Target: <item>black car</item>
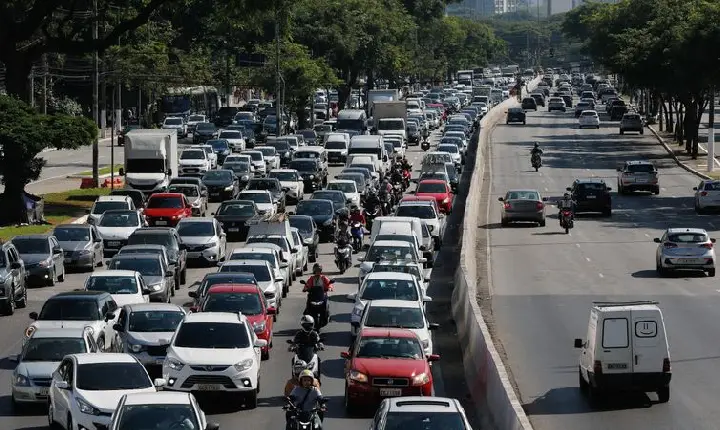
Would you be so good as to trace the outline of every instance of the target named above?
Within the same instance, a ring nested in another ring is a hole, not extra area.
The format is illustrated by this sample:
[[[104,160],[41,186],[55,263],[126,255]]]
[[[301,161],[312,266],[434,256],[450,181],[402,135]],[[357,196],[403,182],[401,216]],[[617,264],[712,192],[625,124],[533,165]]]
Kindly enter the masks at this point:
[[[217,137],[219,132],[217,128],[214,124],[207,122],[209,123],[198,123],[193,133],[193,144],[199,144],[209,140]]]
[[[184,176],[177,177],[172,179],[171,180],[168,186],[179,184],[191,184],[199,186],[202,193],[203,192],[208,193],[208,189],[206,185],[202,181],[201,177],[195,176]]]
[[[335,212],[338,213],[341,211],[347,211],[349,202],[350,202],[342,191],[338,190],[318,190],[313,193],[310,198],[311,200],[316,199],[324,200],[328,200],[332,201],[335,209]]]
[[[300,130],[296,133],[302,135],[304,139],[308,146],[312,146],[317,145],[319,141],[318,136],[315,130],[309,129],[302,129],[304,130]]]
[[[124,146],[125,144],[125,135],[130,131],[136,129],[141,129],[141,125],[129,125],[124,128],[118,133],[117,140],[117,145],[120,146]]]
[[[297,160],[293,160],[288,163],[288,168],[296,170],[302,176],[304,184],[304,189],[306,193],[321,189],[328,173],[323,170],[319,160],[313,159],[299,159]]]
[[[115,189],[110,192],[110,195],[127,196],[131,198],[136,208],[141,209],[139,208],[144,208],[146,201],[146,196],[142,191],[133,189]]]
[[[245,189],[249,180],[254,177],[251,164],[246,162],[238,161],[235,161],[223,164],[222,168],[228,170],[232,170],[239,182],[239,186],[240,190]]]
[[[286,209],[286,193],[280,182],[277,178],[252,178],[248,183],[246,187],[247,190],[265,190],[270,192],[274,201],[277,206],[277,213],[283,213]]]
[[[570,108],[573,107],[573,99],[572,95],[565,94],[561,94],[560,96],[563,100],[565,102],[566,108]]]
[[[522,99],[521,108],[524,110],[532,110],[537,111],[537,103],[534,97],[527,97]]]
[[[299,201],[296,207],[296,213],[291,215],[305,215],[311,217],[315,223],[321,240],[325,242],[330,242],[334,241],[337,216],[335,212],[335,207],[332,201],[328,200],[313,199]]]
[[[238,107],[232,107],[226,106],[220,108],[215,116],[214,123],[217,127],[221,127],[226,126],[231,124],[235,116],[239,110]]]
[[[623,104],[616,104],[611,108],[610,113],[610,120],[613,121],[621,120],[624,114],[628,112],[628,110],[627,106]]]
[[[267,141],[265,145],[268,146],[274,147],[280,159],[280,166],[283,167],[287,166],[290,161],[291,161],[294,150],[287,140],[283,138],[272,138]]]
[[[211,139],[206,142],[206,144],[212,146],[213,151],[217,157],[217,161],[218,165],[222,165],[226,157],[232,152],[228,141],[224,139]]]
[[[530,95],[536,101],[536,105],[539,106],[545,107],[545,98],[544,94],[540,93],[534,93]]]
[[[186,264],[187,256],[186,248],[182,243],[180,237],[175,228],[169,227],[144,227],[134,231],[128,239],[127,244],[132,245],[151,244],[158,245],[162,245],[166,247],[168,257],[170,265],[175,267],[176,271],[175,276],[175,285],[177,289],[178,287],[186,282],[187,268]]]
[[[213,215],[218,221],[227,235],[229,241],[245,241],[249,228],[248,220],[251,223],[262,218],[258,213],[256,205],[252,200],[229,200],[222,203]]]
[[[222,201],[235,198],[240,191],[238,179],[233,171],[228,169],[223,169],[219,170],[212,170],[205,173],[202,179],[203,183],[208,187],[208,199],[211,200],[214,198]]]
[[[575,213],[584,213],[597,212],[601,213],[605,216],[611,216],[612,211],[611,206],[611,197],[610,193],[611,189],[602,179],[589,178],[587,179],[576,179],[573,183],[572,187],[568,187],[567,191],[571,192],[572,198],[575,203]]]
[[[513,107],[508,109],[506,119],[506,124],[522,122],[524,124],[526,124],[526,114],[522,108]]]
[[[307,215],[292,215],[288,217],[291,227],[297,228],[300,236],[303,242],[303,245],[308,246],[308,258],[309,262],[316,262],[318,257],[318,250],[319,238],[318,229],[312,217]]]

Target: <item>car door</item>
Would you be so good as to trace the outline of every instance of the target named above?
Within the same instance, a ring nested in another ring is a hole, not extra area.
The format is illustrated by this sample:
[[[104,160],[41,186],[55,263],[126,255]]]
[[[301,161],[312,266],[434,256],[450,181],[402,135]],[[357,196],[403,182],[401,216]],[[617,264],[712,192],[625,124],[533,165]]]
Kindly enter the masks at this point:
[[[50,248],[52,253],[52,258],[56,276],[59,276],[59,274],[64,274],[64,255],[57,240],[53,235],[48,238],[50,244]]]
[[[58,368],[53,374],[53,381],[51,384],[52,395],[53,416],[61,422],[64,422],[69,412],[72,393],[73,377],[74,372],[72,359],[66,357],[61,363]],[[60,381],[67,382],[69,389],[59,389],[55,383]]]
[[[15,263],[19,262],[19,268],[10,270],[10,275],[12,279],[12,285],[14,285],[14,289],[12,292],[16,298],[22,291],[25,287],[25,271],[24,266],[18,255],[16,250],[12,246],[6,247],[6,260],[8,263],[8,267],[10,267]]]
[[[601,361],[604,374],[624,374],[632,371],[633,361],[633,350],[630,338],[632,315],[631,310],[625,311],[613,311],[611,315],[606,315],[600,322],[602,326],[602,335],[599,347],[601,351],[596,351],[596,356],[595,360]]]
[[[104,255],[104,248],[103,241],[97,229],[93,224],[90,228],[91,232],[92,248],[96,261],[103,261]]]
[[[663,324],[660,318],[660,314],[655,310],[644,310],[636,309],[632,311],[632,338],[633,360],[632,368],[634,373],[660,373],[663,369],[663,361],[667,356],[667,348]]]
[[[218,236],[219,240],[220,254],[219,258],[225,256],[225,251],[227,239],[226,233],[222,229],[220,223],[215,219],[213,219],[213,223],[216,235]]]

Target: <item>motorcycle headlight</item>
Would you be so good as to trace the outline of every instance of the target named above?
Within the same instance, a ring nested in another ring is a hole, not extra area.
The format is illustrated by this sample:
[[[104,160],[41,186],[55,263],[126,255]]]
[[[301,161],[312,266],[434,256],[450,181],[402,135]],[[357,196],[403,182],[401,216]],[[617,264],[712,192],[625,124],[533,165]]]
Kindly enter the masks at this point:
[[[251,359],[246,359],[242,361],[233,365],[234,368],[239,372],[243,372],[251,368],[253,364],[253,360]]]
[[[167,365],[172,369],[178,371],[182,370],[184,368],[185,364],[175,359],[167,358],[166,361]]]

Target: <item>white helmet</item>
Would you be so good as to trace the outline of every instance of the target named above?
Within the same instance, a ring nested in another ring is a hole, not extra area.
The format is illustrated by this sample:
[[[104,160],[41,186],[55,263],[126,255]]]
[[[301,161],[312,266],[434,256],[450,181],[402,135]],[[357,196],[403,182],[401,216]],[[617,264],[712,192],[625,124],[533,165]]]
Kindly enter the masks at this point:
[[[309,315],[304,315],[301,317],[300,324],[301,326],[304,331],[309,332],[313,330],[314,328],[315,322],[313,317]]]

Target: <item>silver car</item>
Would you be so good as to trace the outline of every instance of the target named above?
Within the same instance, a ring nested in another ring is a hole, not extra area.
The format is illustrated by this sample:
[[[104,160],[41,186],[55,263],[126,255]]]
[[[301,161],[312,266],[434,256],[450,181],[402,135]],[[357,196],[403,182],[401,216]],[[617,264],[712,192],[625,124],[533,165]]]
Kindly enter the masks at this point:
[[[711,210],[715,210],[720,209],[720,180],[704,180],[700,182],[699,186],[692,188],[695,192],[694,198],[696,203],[694,205],[696,213],[701,214]]]
[[[97,229],[104,242],[104,253],[107,255],[113,254],[120,250],[127,242],[131,234],[139,228],[146,226],[145,218],[141,216],[139,212],[134,210],[107,210],[97,223]]]
[[[181,219],[176,228],[183,243],[187,250],[187,259],[203,262],[209,264],[214,264],[225,259],[226,253],[226,234],[223,230],[219,222],[214,218],[201,218],[194,217]]]
[[[139,303],[122,306],[117,322],[114,327],[121,339],[122,351],[135,356],[145,367],[159,369],[165,360],[166,350],[177,327],[186,315],[185,310],[180,306],[168,303]]]
[[[706,230],[697,228],[671,228],[666,230],[662,237],[653,239],[658,245],[656,252],[656,271],[662,276],[678,270],[694,270],[706,272],[709,277],[715,277],[715,269],[714,262],[716,258],[714,247],[715,239],[709,237]]]
[[[169,186],[167,192],[170,193],[181,193],[185,196],[192,207],[192,216],[205,216],[208,206],[208,196],[207,191],[201,190],[199,186],[194,184],[174,184]]]
[[[92,271],[97,266],[103,264],[103,241],[101,236],[94,225],[86,224],[61,224],[54,228],[53,233],[64,253],[64,265],[68,268],[85,268]]]
[[[513,222],[533,222],[542,227],[546,225],[544,200],[537,190],[521,189],[509,190],[504,197],[497,198],[502,203],[501,226],[507,226]]]

